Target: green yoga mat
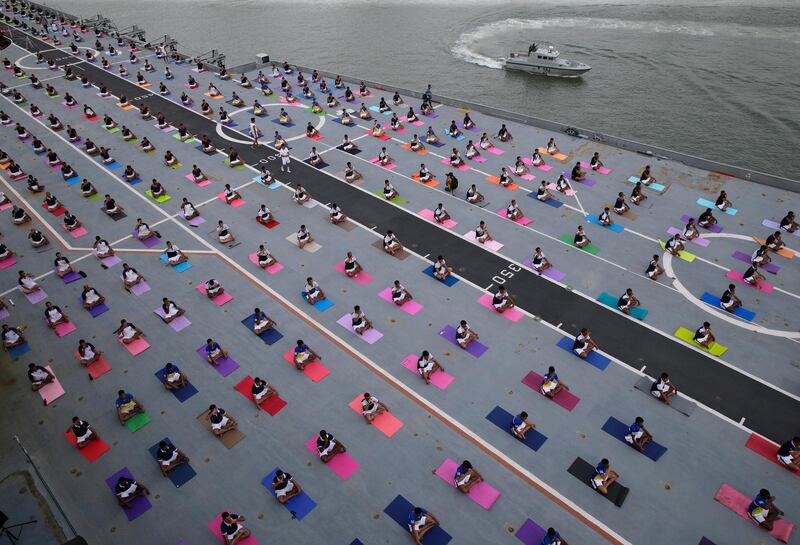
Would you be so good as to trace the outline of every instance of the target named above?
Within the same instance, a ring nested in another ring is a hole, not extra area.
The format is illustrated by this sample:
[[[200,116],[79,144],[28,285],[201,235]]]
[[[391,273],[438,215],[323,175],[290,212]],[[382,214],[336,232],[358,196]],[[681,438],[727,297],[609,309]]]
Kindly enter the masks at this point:
[[[132,432],[135,432],[142,428],[151,422],[151,418],[145,413],[137,413],[137,414],[125,422],[125,426]]]
[[[618,304],[618,298],[606,292],[602,292],[597,299],[600,302],[612,308],[619,309]],[[647,316],[648,310],[639,306],[631,308],[628,314],[636,319],[643,320]]]
[[[405,199],[398,197],[396,197],[390,200],[393,204],[404,205],[408,203],[409,202]],[[380,198],[385,200],[382,189],[378,191],[373,192],[373,194],[379,196]]]
[[[570,234],[565,234],[561,236],[560,235],[559,240],[574,247],[585,251],[591,254],[596,255],[600,253],[600,248],[590,243],[590,244],[582,248],[578,248],[574,243],[574,235]]]
[[[684,250],[678,253],[679,258],[690,263],[696,259],[696,256],[687,251]],[[666,247],[663,241],[659,240],[659,244],[662,249],[666,251]]]
[[[156,202],[161,203],[167,202],[167,201],[171,200],[171,196],[169,195],[162,195],[161,197],[155,198]],[[146,190],[146,194],[153,199],[153,195],[151,190]]]
[[[238,165],[232,168],[236,169],[234,170],[244,169],[245,167],[245,165]],[[226,166],[230,167],[230,160],[228,159],[226,159],[223,161]]]
[[[695,333],[685,327],[680,327],[675,331],[674,336],[714,356],[722,356],[727,351],[727,347],[715,342],[710,345],[710,349],[697,344],[693,339]]]

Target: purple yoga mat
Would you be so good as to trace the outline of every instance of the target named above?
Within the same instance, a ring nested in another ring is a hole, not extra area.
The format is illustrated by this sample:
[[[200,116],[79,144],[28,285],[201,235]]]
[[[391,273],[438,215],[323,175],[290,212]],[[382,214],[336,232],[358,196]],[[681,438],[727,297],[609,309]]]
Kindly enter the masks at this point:
[[[551,266],[540,274],[559,282],[563,280],[566,276],[566,273],[559,270]],[[533,269],[532,259],[527,259],[522,263],[526,266]]]
[[[109,257],[103,258],[101,259],[101,263],[107,267],[109,268],[118,264],[122,262],[120,258],[115,255]]]
[[[218,360],[218,365],[211,365],[215,370],[225,378],[239,368],[238,362],[229,357]],[[196,352],[204,361],[208,362],[205,344],[196,350]]]
[[[739,251],[732,253],[732,257],[742,262],[750,264],[751,262],[751,256]],[[769,273],[776,274],[780,269],[780,267],[772,263],[768,263],[759,267]]]
[[[186,318],[185,314],[170,321],[168,324],[174,331],[179,332],[188,327],[192,323]],[[154,309],[154,313],[161,317],[163,319],[165,315],[163,310],[160,306]]]
[[[542,541],[546,534],[546,530],[534,522],[528,518],[515,535],[524,545],[541,545]]]
[[[78,280],[82,277],[76,272],[71,272],[61,277],[60,278],[65,285]]]
[[[48,297],[47,293],[41,288],[30,294],[22,293],[31,304],[36,304],[44,300]]]
[[[151,289],[149,285],[143,280],[138,283],[130,288],[131,291],[134,295],[139,296],[147,292]]]
[[[146,496],[139,496],[134,499],[130,507],[122,507],[129,521],[133,521],[151,508],[152,506],[150,502]],[[134,479],[134,477],[126,467],[107,478],[105,481],[112,493],[115,491],[115,487],[119,477],[123,476],[130,479]]]
[[[468,347],[464,350],[479,359],[489,348],[476,340],[474,340],[467,346]],[[461,348],[456,339],[456,328],[449,325],[446,325],[439,333],[440,337],[444,338],[460,348]]]
[[[368,329],[361,334],[360,335],[355,332],[352,326],[352,318],[349,313],[342,316],[337,322],[338,324],[364,340],[368,344],[373,344],[383,337],[383,334],[373,328]]]
[[[723,228],[717,224],[707,227],[703,227],[698,224],[698,228],[702,228],[714,233],[722,232]],[[691,217],[687,215],[683,215],[680,220],[683,222],[688,223]]]
[[[154,235],[147,238],[143,240],[139,240],[137,236],[135,231],[131,234],[145,246],[148,248],[152,248],[153,247],[161,244],[160,239]]]
[[[109,307],[104,303],[101,304],[87,310],[93,318],[95,318],[100,315],[108,311]]]
[[[591,187],[595,186],[596,182],[592,179],[588,178],[585,178],[581,180],[577,180],[570,178],[574,181],[583,185],[585,185]]]

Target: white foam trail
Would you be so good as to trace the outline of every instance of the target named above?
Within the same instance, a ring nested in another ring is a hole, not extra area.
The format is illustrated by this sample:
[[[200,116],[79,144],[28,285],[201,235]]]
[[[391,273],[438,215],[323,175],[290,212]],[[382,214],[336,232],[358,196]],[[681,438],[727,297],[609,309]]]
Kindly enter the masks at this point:
[[[478,52],[474,46],[485,39],[510,33],[555,27],[564,28],[573,28],[578,27],[605,30],[645,31],[651,33],[666,33],[708,37],[718,35],[748,36],[758,38],[786,40],[800,44],[800,33],[795,28],[785,29],[777,29],[730,24],[702,23],[683,21],[641,21],[580,17],[556,17],[554,18],[528,19],[511,18],[484,24],[470,31],[461,34],[451,49],[453,55],[467,62],[493,68],[502,68],[504,59],[491,58]]]

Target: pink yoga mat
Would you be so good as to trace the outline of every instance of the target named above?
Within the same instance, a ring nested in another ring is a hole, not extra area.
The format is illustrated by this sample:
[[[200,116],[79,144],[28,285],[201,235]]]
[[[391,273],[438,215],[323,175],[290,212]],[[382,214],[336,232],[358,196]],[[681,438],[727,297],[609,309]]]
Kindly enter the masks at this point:
[[[174,331],[179,332],[188,327],[192,323],[186,318],[185,314],[170,321],[168,324]],[[163,310],[160,306],[152,311],[163,319],[166,316]]]
[[[568,196],[574,196],[576,195],[576,191],[572,189],[567,189],[564,193]],[[557,187],[555,183],[549,183],[546,187],[552,191],[557,191]]]
[[[415,315],[425,307],[414,300],[408,301],[402,305],[395,305],[392,299],[391,288],[386,288],[380,292],[379,292],[378,296],[384,300],[391,303],[396,307],[399,308],[405,312],[410,315]]]
[[[231,202],[230,207],[237,208],[242,206],[247,203],[243,199],[239,198]],[[220,193],[215,196],[223,202],[227,204],[224,193]]]
[[[56,377],[51,366],[44,366],[55,377],[53,381],[39,389],[38,392],[42,399],[45,405],[48,405],[65,394],[65,391]]]
[[[533,223],[533,220],[523,216],[523,217],[513,220],[514,222],[524,226]],[[497,214],[502,217],[508,219],[507,213],[507,209],[502,209],[497,212]]]
[[[488,511],[500,496],[500,492],[485,482],[474,484],[467,495],[470,499]],[[455,472],[460,465],[451,459],[446,458],[440,466],[435,470],[435,474],[452,487],[457,488],[454,480]]]
[[[221,294],[211,299],[211,301],[218,306],[222,306],[228,302],[232,301],[234,298],[226,291]],[[207,293],[204,283],[196,285],[196,289],[202,294],[207,297]]]
[[[390,170],[394,170],[397,166],[397,165],[393,163],[389,163],[385,165],[380,165],[378,157],[374,157],[369,160],[370,162],[371,163],[386,169]]]
[[[477,301],[478,304],[513,322],[518,322],[525,315],[520,311],[514,307],[508,309],[501,313],[496,310],[492,304],[493,296],[484,293]]]
[[[469,165],[463,164],[457,167],[454,167],[451,163],[449,159],[445,158],[443,158],[440,162],[445,165],[452,168],[456,168],[461,171],[468,171],[472,169],[468,166]]]
[[[284,268],[283,264],[278,263],[274,263],[273,265],[268,266],[265,270],[270,274],[275,274]],[[260,267],[258,262],[257,251],[248,256],[250,262]]]
[[[428,209],[422,209],[418,214],[423,218],[443,226],[446,228],[451,229],[456,226],[458,222],[448,219],[441,223],[436,222],[433,211]]]
[[[26,298],[31,304],[36,304],[44,300],[48,297],[47,293],[41,288],[31,293],[23,293],[21,289],[20,291]]]
[[[758,286],[754,286],[746,282],[745,281],[742,273],[734,270],[727,271],[726,277],[733,280],[737,281],[766,293],[772,293],[774,290],[774,286],[764,281],[759,282]]]
[[[185,176],[185,178],[194,184],[200,187],[205,187],[211,184],[210,180],[206,179],[199,182],[196,182],[192,174],[190,173]]]
[[[580,167],[590,169],[601,174],[609,174],[612,170],[605,167],[600,167],[596,169],[592,169],[590,163],[584,161],[580,161]]]
[[[494,155],[500,155],[504,154],[504,151],[496,147],[493,146],[485,150],[486,151]]]
[[[553,402],[569,411],[573,410],[580,400],[579,398],[567,390],[561,390],[552,400]],[[534,390],[547,399],[549,399],[541,393],[541,385],[543,380],[542,376],[532,371],[531,371],[520,381],[524,384]]]
[[[314,382],[319,382],[331,373],[320,361],[314,361],[305,365],[305,366],[302,372]],[[283,358],[287,361],[294,367],[294,353],[292,349],[283,355]]]
[[[69,322],[59,324],[53,329],[58,337],[63,337],[71,332],[76,331],[77,327],[73,323],[68,321]]]
[[[209,530],[214,534],[219,542],[225,543],[221,533],[220,527],[222,520],[220,514],[211,521],[208,526]],[[240,545],[260,545],[260,543],[252,534],[247,538],[237,543]]]
[[[361,334],[356,333],[353,328],[351,315],[347,313],[340,318],[337,323],[349,331],[363,340],[368,344],[372,345],[383,337],[383,334],[373,328],[368,329]]]
[[[356,275],[352,277],[348,277],[360,285],[364,286],[368,284],[373,281],[373,277],[368,273],[363,270]],[[337,271],[346,276],[344,265],[344,261],[340,262],[334,267]]]
[[[383,433],[388,437],[391,437],[404,425],[402,421],[397,418],[388,411],[386,411],[373,419],[371,425]],[[360,415],[362,414],[361,402],[363,398],[363,395],[359,395],[347,405],[353,410]]]
[[[723,483],[715,495],[714,499],[754,525],[756,524],[750,516],[747,510],[752,499],[731,487],[727,483]],[[774,521],[772,530],[767,533],[784,543],[788,543],[794,524],[782,519]]]
[[[131,355],[136,356],[140,354],[149,348],[150,344],[146,340],[142,338],[137,339],[131,343],[127,344],[123,343],[118,337],[118,341],[128,350]]]
[[[519,178],[524,180],[531,181],[535,179],[535,176],[531,174],[527,173],[520,175],[516,174],[514,166],[508,164],[507,169],[508,171],[511,175],[519,177]]]
[[[493,251],[499,251],[504,245],[495,240],[491,240],[484,243],[477,242],[476,237],[475,231],[470,231],[464,234],[464,238],[489,249]]]
[[[478,155],[470,159],[478,163],[484,163],[488,161],[488,159],[487,158],[480,155]]]
[[[0,261],[0,270],[6,269],[16,264],[17,263],[16,259],[12,256],[7,258]]]
[[[711,240],[706,238],[699,237],[688,241],[702,247],[706,247],[710,244]],[[678,229],[670,226],[667,230],[667,234],[673,235],[677,234],[682,235],[682,231]]]
[[[345,452],[336,455],[325,464],[327,467],[343,480],[349,479],[352,474],[356,472],[361,465],[354,459]],[[317,435],[306,442],[305,446],[314,456],[319,457],[316,445]]]
[[[454,377],[443,371],[437,371],[430,376],[430,383],[442,390],[445,390],[454,379]],[[421,378],[417,368],[417,362],[419,358],[416,354],[409,354],[401,363],[401,365],[417,376]]]
[[[69,231],[68,232],[72,238],[79,238],[88,234],[88,229],[87,231],[85,227],[81,226],[76,229]]]

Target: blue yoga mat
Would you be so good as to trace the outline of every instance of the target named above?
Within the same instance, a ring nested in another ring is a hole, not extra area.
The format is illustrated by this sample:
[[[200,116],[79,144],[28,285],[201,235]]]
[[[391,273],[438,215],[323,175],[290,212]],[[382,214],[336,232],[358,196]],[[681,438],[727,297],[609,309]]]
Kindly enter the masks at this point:
[[[604,370],[610,364],[610,360],[593,350],[586,359],[583,360],[601,370]],[[578,357],[573,350],[574,339],[569,337],[563,337],[556,345],[569,352],[574,356]]]
[[[699,198],[696,202],[700,205],[713,210],[719,210],[714,202],[703,198]],[[728,207],[724,212],[729,215],[736,215],[737,209],[732,208]]]
[[[17,358],[32,350],[30,346],[27,342],[21,344],[8,349],[9,355],[13,358]]]
[[[551,198],[546,201],[540,201],[537,197],[537,192],[531,192],[527,194],[527,196],[534,199],[538,202],[548,205],[555,208],[560,208],[564,204],[557,199]]]
[[[627,445],[636,450],[633,446],[625,440],[625,436],[628,432],[628,425],[613,417],[609,417],[601,429],[610,435],[616,438]],[[651,441],[646,444],[642,453],[653,461],[657,461],[669,449],[659,444]]]
[[[334,303],[326,298],[313,304],[314,307],[321,312],[325,311],[332,307]],[[301,292],[301,297],[306,301],[305,297],[304,292]]]
[[[612,308],[619,309],[617,305],[619,299],[606,292],[602,292],[597,299],[600,302]],[[644,320],[648,313],[647,309],[640,307],[633,307],[629,312],[630,316],[640,320]]]
[[[185,261],[179,264],[170,266],[177,272],[180,273],[185,271],[191,268],[192,266],[191,262]],[[158,257],[166,264],[168,264],[168,259],[166,254],[162,254]]]
[[[113,161],[112,163],[105,165],[107,169],[114,170],[122,168],[122,165],[116,161]]]
[[[454,138],[458,141],[461,141],[465,139],[465,136],[462,134],[457,135],[459,136],[453,136],[447,131],[445,131],[445,134],[450,137],[453,138]]]
[[[130,185],[135,185],[141,182],[142,181],[141,178],[137,177],[135,179],[134,177],[131,181],[127,182]]]
[[[292,127],[295,125],[292,123],[283,124],[277,119],[273,119],[272,122],[278,125],[285,127]]]
[[[496,406],[485,418],[493,423],[519,441],[519,440],[511,431],[511,427],[514,416],[500,406]],[[538,451],[548,438],[533,428],[526,433],[525,438],[521,442],[533,450]]]
[[[647,187],[654,190],[660,192],[664,192],[665,186],[661,184],[654,182],[648,185],[643,183],[642,186]],[[641,181],[639,177],[632,176],[628,178],[628,182],[635,184]]]
[[[612,223],[611,225],[605,225],[601,224],[597,215],[588,215],[584,218],[589,222],[595,224],[609,230],[613,232],[620,232],[624,231],[624,227],[616,223]]]
[[[183,463],[172,470],[168,475],[169,478],[176,488],[178,488],[190,481],[196,474],[193,468],[187,463]],[[158,463],[157,454],[159,444],[157,443],[148,449],[153,459]],[[166,436],[163,440],[168,444],[172,445],[173,443]]]
[[[182,403],[193,396],[198,393],[198,390],[187,380],[183,388],[176,390],[168,390],[178,401]],[[165,369],[161,369],[154,374],[163,384],[166,380],[165,375]]]
[[[258,335],[261,340],[268,345],[271,345],[283,338],[283,335],[273,327],[273,328],[267,330]],[[249,330],[253,333],[253,323],[255,316],[254,312],[240,322]]]
[[[435,277],[433,272],[434,270],[433,264],[422,271],[424,273],[431,277],[437,281],[444,284],[449,287],[450,287],[457,283],[459,280],[452,275],[448,276],[444,281],[442,281]]]
[[[408,524],[408,517],[415,507],[407,500],[402,495],[398,495],[384,510],[386,514],[401,526],[409,533]],[[423,545],[445,545],[451,541],[452,537],[439,526],[434,526],[424,534],[422,541]]]
[[[282,505],[293,514],[297,520],[301,520],[313,510],[317,504],[306,494],[304,490],[301,490],[300,494],[290,499]],[[276,474],[278,467],[262,480],[262,485],[268,490],[270,494],[274,494],[272,487],[272,482]]]
[[[70,178],[66,180],[65,180],[67,184],[71,186],[72,185],[79,183],[81,180],[79,176],[74,176]]]
[[[706,292],[699,298],[704,302],[716,308],[725,311],[721,306],[721,299],[714,295]],[[755,317],[756,313],[742,307],[738,307],[732,314],[751,322]]]

